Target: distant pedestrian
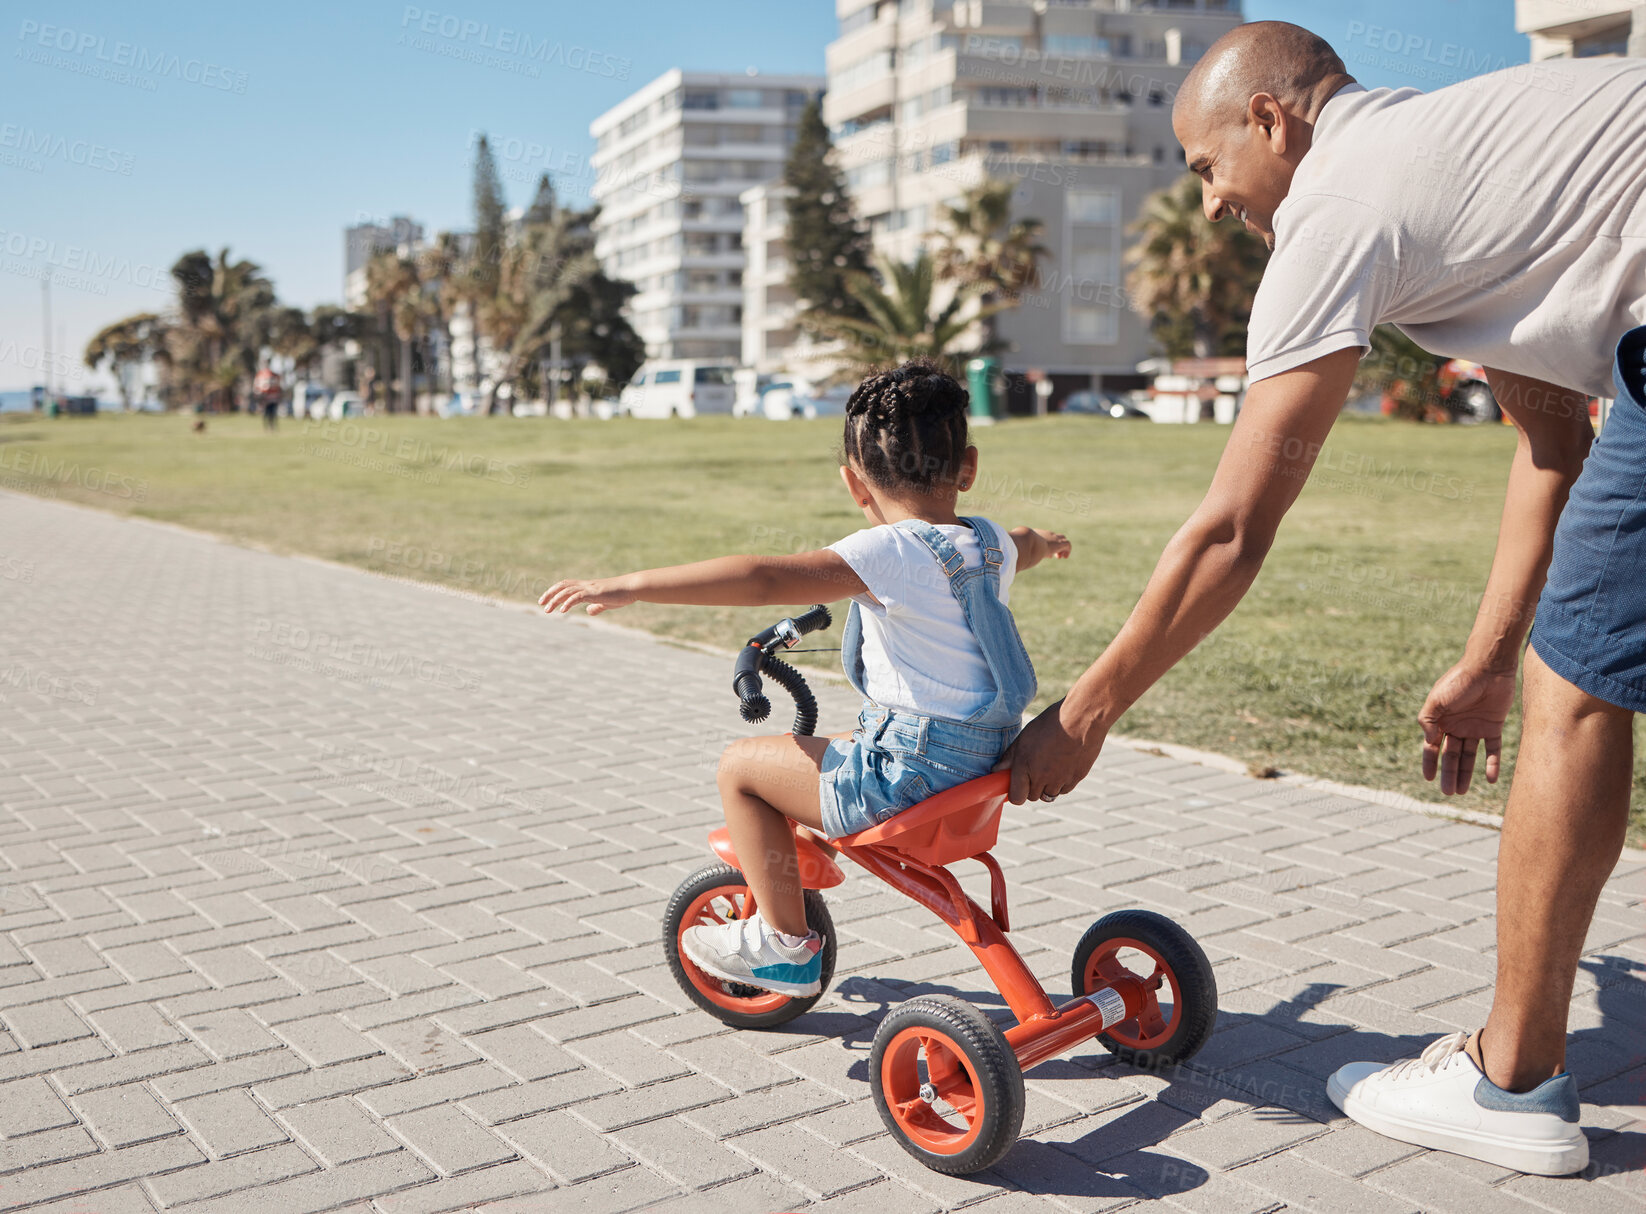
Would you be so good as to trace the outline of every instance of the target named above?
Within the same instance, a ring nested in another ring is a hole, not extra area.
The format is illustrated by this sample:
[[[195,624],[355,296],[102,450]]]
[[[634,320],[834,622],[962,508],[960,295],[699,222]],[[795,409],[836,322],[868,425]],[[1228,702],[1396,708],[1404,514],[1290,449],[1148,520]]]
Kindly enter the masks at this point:
[[[280,375],[271,368],[266,366],[257,373],[254,382],[254,397],[261,405],[265,428],[271,431],[276,430],[278,410],[281,402],[283,390]]]

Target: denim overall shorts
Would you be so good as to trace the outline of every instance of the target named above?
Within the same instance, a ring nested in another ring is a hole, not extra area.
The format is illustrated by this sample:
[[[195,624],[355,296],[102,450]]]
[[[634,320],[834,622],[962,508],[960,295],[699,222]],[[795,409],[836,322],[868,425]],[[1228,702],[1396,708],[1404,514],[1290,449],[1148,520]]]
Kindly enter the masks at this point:
[[[832,839],[875,826],[941,791],[988,773],[1021,729],[1021,717],[1037,690],[1036,676],[1009,610],[999,599],[999,571],[1005,557],[995,542],[993,529],[973,518],[962,518],[976,533],[984,557],[980,566],[966,569],[963,557],[942,533],[923,520],[904,520],[895,524],[922,540],[943,572],[993,677],[995,693],[991,701],[961,722],[885,709],[866,699],[852,736],[830,742],[821,762],[820,803],[824,833]],[[842,642],[842,663],[849,681],[865,697],[860,607],[852,603]]]

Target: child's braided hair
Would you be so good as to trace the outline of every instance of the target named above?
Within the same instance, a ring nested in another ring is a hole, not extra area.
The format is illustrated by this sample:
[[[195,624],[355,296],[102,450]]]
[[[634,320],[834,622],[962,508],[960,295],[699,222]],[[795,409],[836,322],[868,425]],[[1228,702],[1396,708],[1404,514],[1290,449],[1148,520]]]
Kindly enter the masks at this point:
[[[967,391],[936,364],[927,360],[916,360],[866,378],[851,395],[846,406],[844,453],[876,486],[889,491],[908,490],[931,491],[956,479],[969,439],[967,419],[969,398]]]

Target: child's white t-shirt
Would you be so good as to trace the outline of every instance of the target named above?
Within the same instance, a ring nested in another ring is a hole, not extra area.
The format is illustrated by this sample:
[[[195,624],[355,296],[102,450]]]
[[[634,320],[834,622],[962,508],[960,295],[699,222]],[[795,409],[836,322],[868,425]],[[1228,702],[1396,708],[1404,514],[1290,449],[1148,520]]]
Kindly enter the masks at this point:
[[[864,583],[870,594],[851,596],[860,608],[865,695],[879,706],[898,711],[962,721],[994,700],[995,680],[942,569],[928,547],[906,529],[881,524],[850,535],[827,548],[841,556]],[[979,568],[983,555],[975,532],[967,525],[933,525],[955,546],[967,568]],[[1018,557],[1015,542],[996,522],[979,520],[993,530],[1004,560],[999,572],[999,598],[1006,604]]]

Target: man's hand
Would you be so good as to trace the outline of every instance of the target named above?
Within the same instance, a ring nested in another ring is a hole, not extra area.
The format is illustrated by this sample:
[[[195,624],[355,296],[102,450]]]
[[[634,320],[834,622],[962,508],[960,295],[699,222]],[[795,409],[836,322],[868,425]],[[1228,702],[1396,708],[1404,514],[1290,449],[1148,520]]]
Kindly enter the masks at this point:
[[[1101,751],[1107,732],[1085,739],[1063,719],[1066,701],[1061,700],[1049,707],[1027,725],[992,770],[1011,769],[1009,801],[1013,804],[1021,804],[1028,800],[1048,800],[1074,789],[1087,775]]]
[[[617,588],[610,579],[583,580],[569,579],[557,582],[542,595],[539,602],[547,614],[566,613],[576,606],[583,605],[589,615],[598,615],[605,611],[629,605],[638,600],[634,592]]]
[[[1434,781],[1438,769],[1443,795],[1458,795],[1469,792],[1479,742],[1485,741],[1485,776],[1490,784],[1498,780],[1503,726],[1515,696],[1515,670],[1487,670],[1464,661],[1457,664],[1435,683],[1418,718],[1424,734],[1422,769],[1425,780]]]

